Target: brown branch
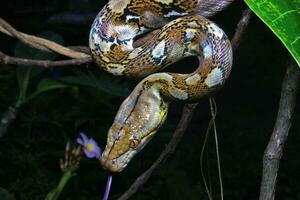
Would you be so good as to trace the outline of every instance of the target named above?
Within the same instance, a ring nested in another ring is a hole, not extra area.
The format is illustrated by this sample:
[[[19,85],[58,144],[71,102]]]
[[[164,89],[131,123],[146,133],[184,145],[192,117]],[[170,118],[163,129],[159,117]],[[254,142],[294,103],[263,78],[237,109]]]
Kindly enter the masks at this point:
[[[47,68],[60,66],[77,65],[87,64],[92,62],[93,60],[90,56],[83,58],[73,59],[58,61],[43,60],[27,59],[12,57],[7,55],[0,51],[0,61],[4,63],[5,64],[19,65],[28,66],[41,66]]]
[[[75,51],[69,48],[63,46],[52,41],[42,38],[30,35],[20,32],[15,29],[4,20],[0,17],[0,32],[1,32],[10,36],[18,39],[22,42],[34,48],[44,51],[52,51],[68,57],[77,59],[78,58],[85,58],[89,56],[90,55],[81,52]]]
[[[239,21],[236,28],[235,33],[231,41],[232,46],[233,50],[233,51],[237,51],[236,50],[240,44],[241,38],[243,37],[245,30],[249,23],[252,15],[252,11],[249,9],[247,9],[243,11],[243,15],[241,19]]]
[[[181,119],[176,129],[172,138],[169,143],[165,149],[160,155],[157,160],[153,163],[151,167],[138,177],[135,181],[130,187],[118,200],[127,200],[138,191],[138,189],[146,183],[152,174],[154,170],[174,152],[178,143],[179,143],[186,130],[189,125],[193,115],[193,113],[198,103],[194,104],[186,104],[184,107],[182,115],[181,114]],[[233,50],[236,50],[246,28],[249,23],[251,16],[251,12],[248,8],[243,14],[237,26],[232,42]]]
[[[273,200],[275,197],[275,190],[280,161],[283,153],[283,149],[286,142],[291,124],[291,121],[293,116],[296,99],[296,96],[299,83],[299,79],[300,71],[294,61],[287,66],[286,73],[282,85],[281,96],[278,111],[277,118],[274,127],[272,135],[268,144],[265,150],[263,160],[263,170],[260,195],[260,200]]]
[[[90,55],[90,51],[89,47],[85,46],[68,46],[68,48],[73,50],[76,51],[84,53],[88,55]]]

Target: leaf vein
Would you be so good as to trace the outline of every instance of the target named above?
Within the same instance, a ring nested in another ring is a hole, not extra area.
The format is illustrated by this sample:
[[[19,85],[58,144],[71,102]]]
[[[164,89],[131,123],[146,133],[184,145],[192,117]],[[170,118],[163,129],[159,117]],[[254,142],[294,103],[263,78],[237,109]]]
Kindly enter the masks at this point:
[[[299,41],[300,37],[299,35],[292,43],[291,41],[291,45],[292,45],[297,42],[298,39]]]
[[[277,21],[279,19],[283,17],[288,14],[296,12],[297,13],[299,13],[299,10],[298,12],[295,8],[294,10],[290,10],[283,13],[281,15],[277,17],[273,20],[272,21],[273,23]]]

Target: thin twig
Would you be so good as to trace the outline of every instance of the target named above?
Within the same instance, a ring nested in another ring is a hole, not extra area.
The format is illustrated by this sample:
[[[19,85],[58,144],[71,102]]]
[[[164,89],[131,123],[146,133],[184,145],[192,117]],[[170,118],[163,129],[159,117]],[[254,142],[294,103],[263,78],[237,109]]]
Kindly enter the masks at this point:
[[[205,176],[204,169],[203,170],[204,163],[203,165],[204,159],[204,153],[206,148],[207,140],[208,142],[208,137],[212,127],[213,123],[215,119],[216,113],[214,115],[211,109],[212,116],[211,120],[210,120],[207,128],[206,131],[204,138],[203,143],[201,150],[200,157],[200,167],[201,175],[204,185],[206,191],[208,196],[209,200],[213,200],[211,192],[211,189],[209,189]]]
[[[71,47],[65,47],[58,44],[52,41],[23,33],[18,31],[1,18],[0,19],[0,32],[4,33],[10,36],[18,39],[24,43],[32,47],[43,51],[50,52],[55,52],[60,54],[74,59],[63,60],[61,61],[42,60],[30,59],[26,59],[14,57],[7,55],[0,51],[0,61],[6,64],[18,65],[29,66],[41,66],[46,68],[59,66],[78,65],[91,63],[93,61],[89,51],[88,47],[77,46]]]
[[[222,178],[221,165],[220,161],[219,146],[218,138],[217,133],[217,128],[215,118],[216,120],[217,109],[217,105],[215,100],[213,97],[209,99],[210,104],[210,108],[213,121],[214,134],[215,142],[216,151],[217,161],[218,171],[220,187],[220,199],[222,200],[224,199],[223,184]]]
[[[0,61],[4,63],[5,64],[19,65],[26,66],[39,66],[47,68],[54,67],[62,66],[77,65],[87,64],[92,62],[93,60],[91,56],[85,57],[86,58],[73,59],[58,61],[43,60],[27,59],[12,57],[7,55],[0,51]]]
[[[296,96],[300,78],[300,71],[294,61],[287,66],[286,73],[282,85],[281,96],[278,111],[277,118],[274,127],[272,135],[268,144],[265,150],[263,160],[263,170],[260,195],[260,200],[273,200],[275,197],[276,184],[280,161],[283,153],[283,149],[286,142],[291,125],[291,121],[293,116],[296,100]]]
[[[171,140],[164,151],[160,154],[159,158],[153,163],[151,167],[138,177],[135,181],[126,192],[122,194],[122,196],[117,200],[126,200],[128,199],[137,192],[140,187],[146,183],[152,174],[155,169],[158,168],[159,164],[172,154],[175,150],[178,143],[188,127],[193,115],[194,109],[196,108],[197,104],[198,103],[194,104],[186,104],[183,111],[180,122],[177,127]],[[251,16],[251,12],[248,8],[246,11],[244,11],[242,16],[238,24],[232,42],[233,49],[235,52],[246,28],[249,23]],[[180,137],[177,135],[179,133]]]
[[[18,39],[24,43],[34,48],[36,48],[43,51],[52,51],[68,57],[77,59],[80,58],[85,58],[89,56],[90,55],[80,52],[78,52],[68,48],[49,40],[42,38],[30,35],[20,32],[15,29],[4,20],[0,17],[0,31],[12,37],[14,37]]]
[[[216,122],[215,121],[217,113],[217,105],[215,100],[212,96],[209,100],[211,115],[212,116],[207,128],[204,139],[203,144],[201,151],[200,158],[200,166],[201,174],[204,184],[208,197],[211,200],[213,199],[211,191],[213,191],[212,190],[208,188],[207,182],[205,177],[203,167],[203,163],[204,159],[203,159],[209,134],[211,130],[211,129],[213,125],[214,130],[214,134],[216,151],[217,160],[218,170],[219,179],[220,187],[220,199],[223,200],[224,198],[222,178],[221,168],[219,151],[218,144],[219,144],[217,134]]]

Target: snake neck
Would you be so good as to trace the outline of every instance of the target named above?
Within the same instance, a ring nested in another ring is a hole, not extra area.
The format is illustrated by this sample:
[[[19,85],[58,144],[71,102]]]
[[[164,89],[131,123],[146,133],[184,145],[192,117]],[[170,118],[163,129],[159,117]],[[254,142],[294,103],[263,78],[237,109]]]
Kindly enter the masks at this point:
[[[107,143],[102,155],[101,160],[102,166],[112,172],[120,172],[126,167],[129,162],[150,140],[158,130],[165,120],[167,115],[169,102],[165,99],[160,91],[162,85],[155,83],[148,85],[142,82],[141,82],[125,100],[120,107],[112,125],[108,133]]]

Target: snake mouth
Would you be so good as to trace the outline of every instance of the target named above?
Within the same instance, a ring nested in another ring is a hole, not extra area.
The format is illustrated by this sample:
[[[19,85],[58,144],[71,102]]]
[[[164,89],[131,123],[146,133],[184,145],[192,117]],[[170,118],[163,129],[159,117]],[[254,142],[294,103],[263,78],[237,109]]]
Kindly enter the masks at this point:
[[[103,155],[102,156],[100,160],[101,164],[103,167],[105,169],[109,171],[114,173],[121,172],[128,164],[132,158],[136,153],[135,151],[127,151],[127,152],[123,154],[116,158],[112,159],[109,158],[109,156]]]
[[[123,170],[124,169],[119,167],[114,163],[116,163],[116,159],[113,160],[103,159],[103,157],[100,161],[102,166],[103,166],[104,169],[109,171],[115,173],[119,172]]]

